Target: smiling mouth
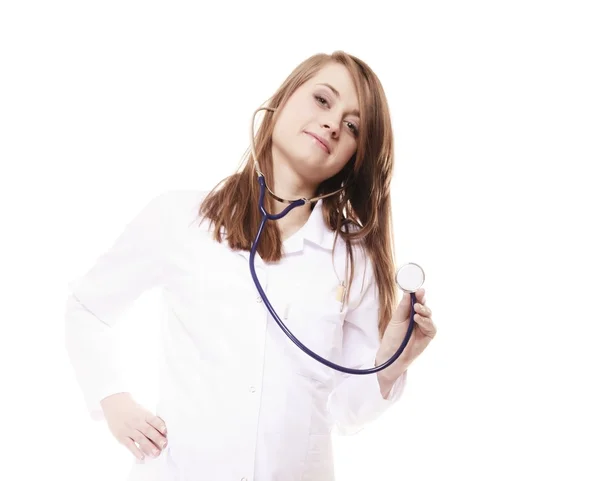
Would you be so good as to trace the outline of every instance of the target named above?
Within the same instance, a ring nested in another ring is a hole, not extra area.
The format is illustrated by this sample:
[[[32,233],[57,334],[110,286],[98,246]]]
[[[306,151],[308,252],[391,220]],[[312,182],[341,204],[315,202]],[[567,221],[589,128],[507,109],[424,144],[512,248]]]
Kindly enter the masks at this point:
[[[314,135],[308,132],[306,132],[315,142],[319,147],[327,153],[329,154],[330,152],[329,148],[319,139]]]

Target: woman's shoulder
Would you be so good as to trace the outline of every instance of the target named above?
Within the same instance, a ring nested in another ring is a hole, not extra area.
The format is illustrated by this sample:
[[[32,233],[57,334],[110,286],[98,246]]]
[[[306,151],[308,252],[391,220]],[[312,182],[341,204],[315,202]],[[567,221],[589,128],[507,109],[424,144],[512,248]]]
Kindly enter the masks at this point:
[[[164,236],[168,233],[181,232],[200,222],[200,207],[202,202],[209,192],[204,190],[196,189],[167,189],[159,192],[150,199],[142,212],[142,216],[147,220],[146,225],[152,224],[154,230],[162,231]]]
[[[150,202],[160,213],[170,216],[184,215],[189,215],[190,213],[199,212],[200,206],[203,200],[208,195],[209,191],[197,189],[172,189],[162,191],[155,196]]]
[[[181,207],[188,208],[197,204],[199,206],[203,199],[208,195],[209,191],[198,189],[170,189],[159,192],[156,196],[154,200],[166,207]]]

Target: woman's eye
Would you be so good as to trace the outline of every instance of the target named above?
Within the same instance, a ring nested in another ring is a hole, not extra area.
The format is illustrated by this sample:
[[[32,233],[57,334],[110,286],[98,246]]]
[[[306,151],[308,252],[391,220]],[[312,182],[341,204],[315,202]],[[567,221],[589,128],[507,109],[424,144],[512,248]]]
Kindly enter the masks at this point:
[[[328,103],[326,99],[319,95],[315,95],[315,100],[316,98],[317,102],[323,105],[327,105]]]
[[[358,127],[354,124],[351,122],[347,122],[348,125],[351,131],[356,135],[358,134]]]
[[[317,102],[323,106],[329,106],[329,102],[322,96],[318,94],[315,94],[314,97]],[[358,131],[359,132],[358,128],[354,123],[350,122],[346,122],[348,126],[353,133],[354,135],[358,135]]]

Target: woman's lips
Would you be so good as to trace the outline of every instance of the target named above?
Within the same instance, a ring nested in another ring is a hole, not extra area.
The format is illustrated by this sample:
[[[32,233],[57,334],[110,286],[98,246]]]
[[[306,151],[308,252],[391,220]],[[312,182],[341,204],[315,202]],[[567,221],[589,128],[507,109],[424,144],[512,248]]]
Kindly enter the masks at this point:
[[[327,153],[329,154],[330,153],[330,149],[328,143],[325,139],[321,137],[316,134],[307,131],[305,133],[312,137],[316,142],[317,145],[321,148]]]

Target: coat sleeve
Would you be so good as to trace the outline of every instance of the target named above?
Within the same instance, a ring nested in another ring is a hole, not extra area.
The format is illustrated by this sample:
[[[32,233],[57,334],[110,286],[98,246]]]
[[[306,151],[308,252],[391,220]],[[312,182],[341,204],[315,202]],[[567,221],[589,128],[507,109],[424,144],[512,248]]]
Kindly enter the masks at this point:
[[[398,378],[387,398],[381,395],[377,374],[352,375],[336,371],[334,387],[328,401],[329,411],[333,419],[336,432],[342,435],[351,435],[361,430],[369,423],[375,420],[384,412],[401,398],[406,382],[407,370]],[[348,312],[344,322],[341,365],[354,368],[367,369],[376,366],[376,355],[380,345],[378,330],[379,302],[378,290],[371,265],[367,261],[364,277],[353,281],[360,290],[359,300]]]
[[[77,382],[81,388],[88,411],[93,420],[105,419],[99,402],[109,395],[121,392],[129,392],[129,388],[122,374],[118,353],[115,327],[121,314],[145,291],[164,283],[166,276],[166,262],[170,232],[168,221],[171,207],[172,193],[164,192],[151,200],[128,224],[107,251],[97,258],[94,264],[81,276],[68,282],[69,291],[65,308],[65,345]]]

